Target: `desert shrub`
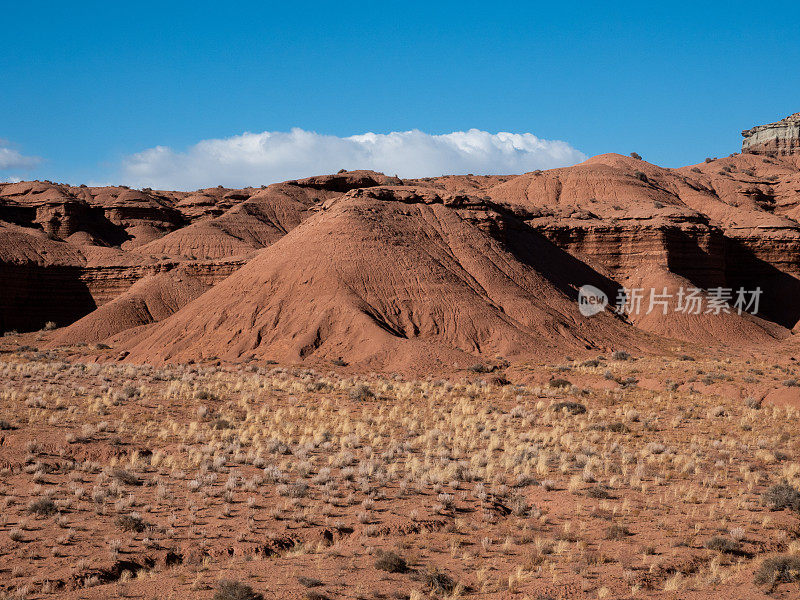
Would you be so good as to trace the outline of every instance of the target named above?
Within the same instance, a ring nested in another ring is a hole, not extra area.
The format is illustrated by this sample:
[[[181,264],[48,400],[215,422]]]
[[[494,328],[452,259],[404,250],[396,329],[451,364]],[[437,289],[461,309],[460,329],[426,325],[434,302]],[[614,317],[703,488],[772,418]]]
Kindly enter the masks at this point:
[[[643,172],[638,170],[634,172],[634,177],[635,177],[641,181],[646,182],[648,182],[648,178],[646,174]]]
[[[14,426],[9,422],[5,420],[0,419],[0,430],[12,430],[17,428]]]
[[[568,388],[572,386],[571,382],[566,379],[562,378],[552,378],[548,383],[549,387],[554,388]]]
[[[488,366],[480,363],[476,363],[468,367],[468,370],[475,373],[488,373],[493,370]]]
[[[739,551],[740,545],[736,540],[722,536],[713,536],[704,543],[705,548],[723,553],[735,553]]]
[[[235,580],[221,580],[218,584],[212,600],[263,600],[263,595],[254,591],[250,586]]]
[[[442,492],[438,494],[438,500],[443,510],[451,510],[454,505],[454,500],[455,500],[453,495]]]
[[[212,423],[212,428],[216,430],[224,430],[233,428],[232,424],[227,420],[222,418],[218,418]]]
[[[507,378],[502,375],[497,374],[493,376],[488,379],[488,383],[495,386],[502,387],[510,385],[511,383]]]
[[[356,401],[364,401],[369,399],[374,398],[374,394],[366,384],[360,384],[350,390],[349,395],[350,399]]]
[[[450,594],[456,589],[456,581],[446,573],[438,569],[434,569],[423,574],[423,580],[426,587],[432,591],[435,592]]]
[[[141,517],[135,514],[128,515],[121,515],[116,518],[116,525],[125,531],[132,531],[138,533],[144,532],[147,526]]]
[[[786,380],[783,383],[784,386],[789,387],[800,387],[800,383],[796,380],[798,379],[791,378]]]
[[[716,418],[727,416],[724,406],[716,406],[709,411],[709,416]]]
[[[612,360],[621,361],[627,361],[631,359],[631,355],[625,351],[618,350],[613,352],[612,356]]]
[[[115,468],[112,472],[111,476],[117,481],[126,485],[135,486],[141,486],[142,482],[136,475],[125,469],[119,468]]]
[[[531,508],[524,496],[516,496],[510,502],[512,514],[518,517],[525,517],[529,516]]]
[[[19,542],[23,540],[24,536],[23,531],[19,528],[13,528],[9,533],[9,537],[12,541]]]
[[[337,358],[333,360],[332,359],[332,364],[335,366],[343,367],[348,366],[348,363],[341,358]]]
[[[31,501],[27,507],[27,512],[30,514],[35,514],[41,516],[48,516],[54,514],[58,511],[56,506],[52,499],[44,497]]]
[[[800,580],[800,558],[795,556],[780,555],[778,556],[770,557],[763,560],[754,575],[754,582],[757,584],[768,584],[773,585],[780,582],[790,582]]]
[[[612,497],[612,496],[609,490],[603,486],[598,485],[591,487],[586,490],[586,495],[592,498],[601,499],[608,499]]]
[[[564,402],[559,402],[552,405],[553,412],[558,412],[567,411],[571,414],[574,415],[586,413],[587,409],[584,405],[576,402],[568,401],[562,401]]]
[[[772,486],[762,495],[762,503],[771,510],[781,510],[787,508],[796,511],[800,511],[800,492],[785,481]]]
[[[580,364],[581,367],[589,367],[591,368],[598,367],[600,363],[600,361],[596,359],[591,359],[585,361]]]
[[[317,579],[304,576],[298,576],[297,579],[300,584],[305,587],[308,588],[318,587],[323,585],[322,581]]]
[[[392,573],[402,573],[408,571],[408,566],[406,560],[394,552],[388,551],[380,552],[375,562],[375,568],[384,571]]]
[[[654,201],[654,207],[658,209],[661,209],[665,207],[665,204],[662,202],[658,201]]]
[[[122,390],[122,395],[127,399],[131,399],[138,395],[139,391],[137,387],[133,385],[125,385]]]
[[[217,400],[216,396],[211,392],[207,390],[201,389],[203,390],[198,390],[195,397],[200,400]]]
[[[56,322],[52,321],[47,321],[44,326],[44,330],[49,331],[56,330],[57,326]]]
[[[278,487],[277,491],[279,495],[294,498],[302,498],[306,496],[308,492],[308,484],[299,481],[289,484],[285,484]]]
[[[613,540],[620,540],[624,539],[632,534],[627,528],[618,524],[614,524],[607,528],[605,535],[606,539]]]
[[[702,170],[696,167],[693,167],[691,170],[692,172],[697,173],[702,173]]]
[[[760,409],[762,405],[762,400],[752,397],[747,397],[745,400],[745,404],[748,408],[755,409]]]
[[[630,155],[633,158],[638,160],[642,160],[642,157],[636,152],[631,152]]]

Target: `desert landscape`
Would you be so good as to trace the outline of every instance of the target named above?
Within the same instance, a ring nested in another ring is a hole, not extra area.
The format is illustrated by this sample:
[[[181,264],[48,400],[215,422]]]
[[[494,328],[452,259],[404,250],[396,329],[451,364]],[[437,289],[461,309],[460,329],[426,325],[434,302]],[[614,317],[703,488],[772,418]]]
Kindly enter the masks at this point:
[[[800,594],[800,453],[795,429],[800,410],[800,346],[795,337],[800,309],[800,113],[744,132],[742,152],[673,170],[652,164],[637,155],[602,154],[574,166],[503,176],[466,175],[405,179],[372,171],[345,171],[248,189],[209,188],[191,192],[79,186],[37,180],[0,184],[0,554],[0,598],[412,599],[795,598]],[[586,285],[610,300],[604,309],[587,317],[580,302]],[[737,307],[735,291],[758,291],[757,303]],[[690,288],[702,311],[680,306]]]

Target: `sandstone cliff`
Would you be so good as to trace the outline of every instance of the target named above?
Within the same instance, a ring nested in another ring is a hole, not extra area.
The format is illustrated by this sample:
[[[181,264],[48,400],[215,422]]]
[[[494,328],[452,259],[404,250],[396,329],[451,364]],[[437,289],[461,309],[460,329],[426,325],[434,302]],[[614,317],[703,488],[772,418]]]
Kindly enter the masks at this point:
[[[747,153],[774,156],[800,154],[800,113],[796,113],[777,122],[758,126],[742,131],[743,140],[742,152]]]

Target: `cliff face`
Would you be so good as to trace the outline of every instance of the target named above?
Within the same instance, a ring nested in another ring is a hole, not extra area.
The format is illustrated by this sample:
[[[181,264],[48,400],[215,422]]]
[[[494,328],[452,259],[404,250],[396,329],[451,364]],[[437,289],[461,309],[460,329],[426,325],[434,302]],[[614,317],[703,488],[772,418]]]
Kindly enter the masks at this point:
[[[800,113],[795,113],[778,122],[759,126],[742,131],[743,138],[742,152],[747,153],[771,156],[794,155],[800,154]]]

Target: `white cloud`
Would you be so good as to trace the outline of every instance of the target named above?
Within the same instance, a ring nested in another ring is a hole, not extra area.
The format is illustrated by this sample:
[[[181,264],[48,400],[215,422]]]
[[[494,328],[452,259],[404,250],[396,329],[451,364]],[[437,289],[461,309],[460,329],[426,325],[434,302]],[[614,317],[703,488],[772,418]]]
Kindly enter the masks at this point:
[[[585,160],[586,156],[565,142],[544,140],[529,133],[516,134],[503,132],[493,134],[476,129],[439,135],[432,135],[416,130],[384,134],[368,133],[346,137],[323,135],[297,128],[287,132],[246,133],[228,138],[203,140],[182,153],[160,145],[129,156],[123,162],[121,175],[125,183],[132,186],[188,190],[219,185],[234,187],[263,184],[320,174],[333,173],[341,169],[371,169],[405,177],[437,176],[444,174],[511,174],[570,165]]]
[[[6,140],[0,139],[0,169],[25,169],[34,167],[40,163],[41,159],[37,157],[23,155],[18,151],[13,149]]]

